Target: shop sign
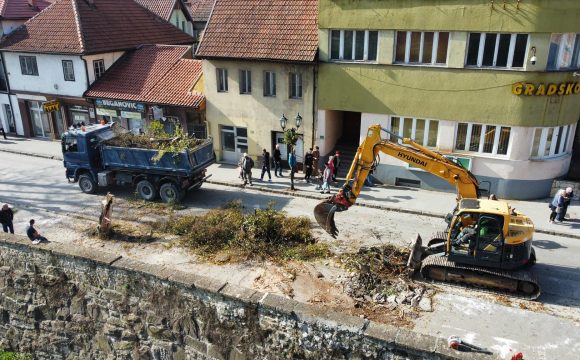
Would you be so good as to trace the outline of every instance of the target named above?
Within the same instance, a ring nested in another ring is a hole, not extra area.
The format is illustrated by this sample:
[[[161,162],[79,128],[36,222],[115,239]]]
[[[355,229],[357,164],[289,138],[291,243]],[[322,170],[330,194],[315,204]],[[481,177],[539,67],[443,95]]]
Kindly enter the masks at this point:
[[[98,108],[96,109],[97,115],[106,116],[117,117],[118,115],[116,110],[106,109],[102,108]]]
[[[122,118],[133,119],[142,119],[142,114],[138,112],[121,111],[121,116]]]
[[[94,104],[98,107],[103,107],[121,110],[125,111],[129,111],[144,112],[145,110],[145,104],[135,102],[127,101],[111,100],[105,99],[96,99]]]
[[[60,110],[60,103],[57,101],[47,101],[49,102],[44,102],[42,105],[43,111],[47,113]]]
[[[580,94],[580,82],[574,82],[555,84],[548,84],[546,85],[542,83],[536,84],[520,82],[512,85],[512,94],[519,96],[521,95],[526,96],[542,96],[565,95]]]

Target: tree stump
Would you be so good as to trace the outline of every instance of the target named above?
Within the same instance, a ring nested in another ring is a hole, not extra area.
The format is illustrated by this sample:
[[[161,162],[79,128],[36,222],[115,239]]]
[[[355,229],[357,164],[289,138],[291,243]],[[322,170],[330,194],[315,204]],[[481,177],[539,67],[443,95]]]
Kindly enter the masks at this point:
[[[98,230],[99,236],[103,237],[107,237],[110,233],[112,229],[112,214],[113,202],[114,196],[109,193],[107,194],[101,203],[102,207],[101,216],[100,214],[99,221]]]

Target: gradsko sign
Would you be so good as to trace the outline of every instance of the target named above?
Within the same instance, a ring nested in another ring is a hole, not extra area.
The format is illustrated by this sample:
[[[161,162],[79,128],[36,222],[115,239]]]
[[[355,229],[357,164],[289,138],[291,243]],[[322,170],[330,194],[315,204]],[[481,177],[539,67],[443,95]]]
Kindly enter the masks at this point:
[[[98,107],[102,107],[122,110],[125,111],[131,111],[144,112],[145,108],[144,104],[140,103],[133,102],[127,101],[112,100],[104,99],[96,99],[94,104]]]
[[[580,93],[580,82],[575,82],[555,84],[535,84],[520,82],[512,85],[512,92],[514,95],[535,96],[571,95]]]

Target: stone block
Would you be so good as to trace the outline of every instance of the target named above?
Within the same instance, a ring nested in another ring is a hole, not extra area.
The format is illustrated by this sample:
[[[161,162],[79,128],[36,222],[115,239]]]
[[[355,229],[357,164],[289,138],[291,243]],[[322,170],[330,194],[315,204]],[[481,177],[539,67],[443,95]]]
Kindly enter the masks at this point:
[[[398,348],[409,351],[412,354],[416,354],[422,356],[425,354],[429,354],[434,353],[437,347],[437,338],[432,336],[423,334],[402,328],[400,328],[396,336],[395,343]]]
[[[201,275],[196,274],[192,274],[194,282],[194,287],[212,293],[216,294],[226,286],[227,282],[208,277]]]
[[[82,247],[72,246],[53,242],[51,243],[45,244],[47,250],[49,250],[53,253],[62,255],[71,256],[82,259],[87,260],[103,265],[110,265],[123,257],[119,255],[102,251],[95,251],[94,249]]]
[[[371,321],[364,332],[364,335],[373,338],[377,340],[391,344],[395,344],[397,334],[399,329],[393,326],[385,324],[382,324]]]
[[[118,302],[122,302],[125,296],[125,295],[117,291],[109,289],[103,289],[99,294],[99,296],[109,301]]]
[[[230,352],[228,358],[228,360],[246,360],[247,358],[239,349],[235,348],[233,348]]]
[[[122,350],[120,351],[126,350],[130,350],[134,349],[136,345],[134,342],[130,341],[119,341],[113,343],[113,348],[116,350]]]
[[[163,268],[162,266],[151,264],[144,263],[133,259],[125,258],[121,258],[113,264],[113,267],[124,270],[131,271],[148,275],[156,277],[163,280],[167,280],[173,272],[173,270]]]
[[[186,346],[199,353],[205,355],[207,352],[207,344],[204,342],[198,340],[191,336],[188,335],[184,337],[184,341]]]
[[[194,287],[195,280],[196,278],[196,274],[181,271],[177,270],[173,270],[171,274],[169,276],[168,280],[182,285],[188,288]]]
[[[260,300],[260,306],[265,308],[271,310],[278,312],[281,312],[287,315],[291,315],[295,309],[300,303],[294,300],[283,297],[275,294],[268,293]]]
[[[220,351],[220,347],[216,345],[212,344],[208,344],[207,351],[207,356],[211,358],[209,359],[216,360],[225,360],[225,358],[221,352]]]
[[[228,283],[220,292],[224,296],[241,301],[248,304],[252,304],[253,301],[255,301],[254,304],[257,304],[257,299],[253,296],[257,291],[242,287],[232,284]]]

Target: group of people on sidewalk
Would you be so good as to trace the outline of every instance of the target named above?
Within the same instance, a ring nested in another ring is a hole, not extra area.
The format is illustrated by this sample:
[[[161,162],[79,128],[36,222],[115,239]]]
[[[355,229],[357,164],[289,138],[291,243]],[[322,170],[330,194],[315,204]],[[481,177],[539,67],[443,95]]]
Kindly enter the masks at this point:
[[[330,193],[330,184],[336,181],[340,164],[340,152],[336,151],[335,155],[329,157],[328,161],[324,165],[324,169],[319,168],[320,160],[320,151],[317,145],[314,150],[312,147],[305,155],[303,164],[304,180],[308,183],[317,180],[319,183],[315,189],[323,193]],[[239,170],[239,176],[245,185],[253,186],[252,179],[252,170],[254,166],[254,160],[245,152],[238,162]],[[261,172],[260,181],[264,181],[264,176],[268,174],[268,181],[272,182],[270,153],[265,149],[263,149],[261,159],[262,170]],[[287,161],[290,169],[290,180],[291,190],[295,190],[294,183],[295,179],[295,175],[298,171],[297,164],[298,166],[295,148],[289,152]],[[277,177],[282,177],[282,154],[280,150],[280,146],[276,145],[273,156],[274,174]]]
[[[0,222],[2,226],[4,232],[14,234],[14,228],[13,224],[14,214],[13,210],[10,208],[8,204],[4,204],[0,210]],[[27,236],[31,240],[33,244],[38,244],[41,242],[49,242],[46,238],[40,235],[34,226],[36,220],[32,219],[29,221],[29,225],[26,230]]]
[[[571,186],[565,189],[561,189],[557,191],[554,197],[549,205],[551,211],[549,219],[549,223],[561,223],[565,220],[565,216],[567,212],[568,207],[574,195]]]

